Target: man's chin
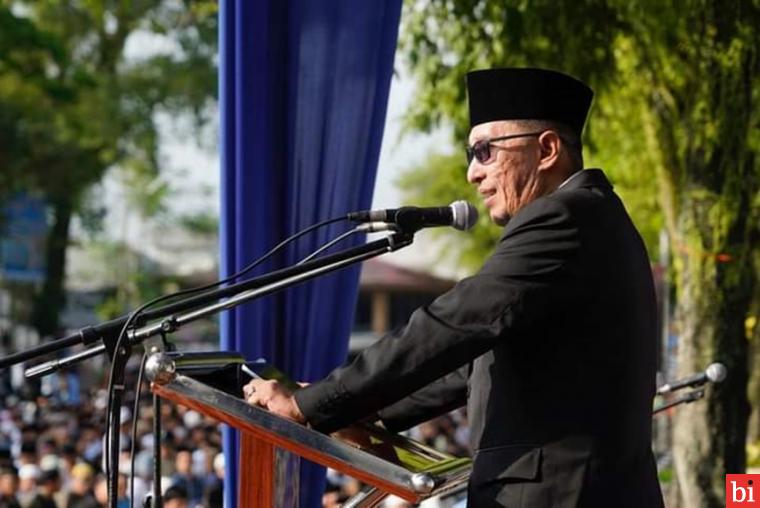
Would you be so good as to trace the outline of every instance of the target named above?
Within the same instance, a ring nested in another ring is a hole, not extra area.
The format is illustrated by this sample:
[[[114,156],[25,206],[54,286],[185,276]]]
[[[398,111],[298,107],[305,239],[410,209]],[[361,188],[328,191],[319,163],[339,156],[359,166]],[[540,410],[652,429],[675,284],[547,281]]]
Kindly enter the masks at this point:
[[[496,224],[500,226],[504,226],[508,223],[512,216],[504,212],[500,213],[494,211],[490,214],[492,221]]]

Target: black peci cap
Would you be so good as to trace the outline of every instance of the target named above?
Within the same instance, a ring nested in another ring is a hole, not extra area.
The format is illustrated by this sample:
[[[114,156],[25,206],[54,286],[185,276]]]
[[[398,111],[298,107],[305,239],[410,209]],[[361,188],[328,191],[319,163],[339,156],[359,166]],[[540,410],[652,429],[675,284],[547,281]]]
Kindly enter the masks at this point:
[[[581,134],[594,92],[580,80],[559,72],[535,68],[501,68],[468,72],[467,81],[471,127],[487,122],[503,120],[545,120],[563,123]]]

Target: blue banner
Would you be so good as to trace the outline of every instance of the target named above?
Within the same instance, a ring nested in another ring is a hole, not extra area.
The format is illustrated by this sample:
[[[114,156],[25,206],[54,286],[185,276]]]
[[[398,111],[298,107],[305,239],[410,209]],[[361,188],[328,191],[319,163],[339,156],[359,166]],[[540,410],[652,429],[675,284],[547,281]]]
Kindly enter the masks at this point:
[[[46,243],[48,228],[45,202],[37,198],[23,194],[15,197],[0,211],[0,275],[2,279],[34,283],[43,281],[45,277]]]

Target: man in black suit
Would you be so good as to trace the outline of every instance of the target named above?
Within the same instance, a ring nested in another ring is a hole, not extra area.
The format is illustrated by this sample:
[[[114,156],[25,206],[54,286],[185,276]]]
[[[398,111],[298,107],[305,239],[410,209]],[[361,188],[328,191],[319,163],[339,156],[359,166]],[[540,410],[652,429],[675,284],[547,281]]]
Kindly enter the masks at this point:
[[[469,507],[662,507],[662,502],[651,445],[651,409],[655,386],[656,310],[651,272],[644,244],[601,169],[582,170],[580,137],[593,93],[585,84],[564,74],[540,69],[492,69],[468,74],[470,125],[468,181],[477,186],[492,219],[506,228],[495,250],[480,271],[414,314],[407,325],[365,350],[352,364],[336,370],[327,378],[292,395],[274,382],[254,382],[245,388],[249,401],[329,433],[376,412],[390,430],[400,430],[467,403],[474,460],[468,493]]]

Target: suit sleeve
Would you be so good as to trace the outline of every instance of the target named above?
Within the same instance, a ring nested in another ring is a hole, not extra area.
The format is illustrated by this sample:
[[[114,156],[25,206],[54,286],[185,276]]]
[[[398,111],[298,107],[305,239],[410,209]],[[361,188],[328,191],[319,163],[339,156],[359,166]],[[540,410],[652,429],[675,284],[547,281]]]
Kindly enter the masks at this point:
[[[410,395],[379,411],[378,415],[386,428],[394,432],[399,432],[463,406],[466,402],[467,396],[467,385],[472,364],[467,364],[418,390]]]
[[[322,432],[332,432],[367,416],[407,396],[475,359],[512,335],[530,327],[535,320],[549,318],[555,301],[573,298],[572,292],[578,285],[572,268],[579,249],[578,233],[565,206],[547,196],[534,201],[510,222],[494,253],[476,275],[462,280],[452,289],[430,304],[415,311],[405,327],[384,337],[362,352],[353,363],[335,370],[325,379],[296,392],[296,402],[310,424]]]

